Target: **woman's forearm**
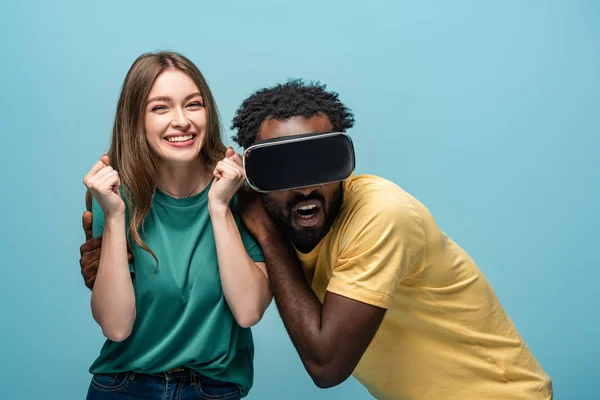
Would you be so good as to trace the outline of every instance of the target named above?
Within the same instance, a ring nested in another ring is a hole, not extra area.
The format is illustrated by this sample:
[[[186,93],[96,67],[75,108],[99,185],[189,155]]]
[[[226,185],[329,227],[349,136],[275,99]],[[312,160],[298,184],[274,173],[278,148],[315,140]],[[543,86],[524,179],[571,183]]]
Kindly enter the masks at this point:
[[[104,335],[110,340],[119,342],[126,339],[131,332],[136,315],[135,302],[135,296],[128,265],[125,220],[124,214],[112,217],[106,216],[105,221],[101,254],[96,280],[92,292],[91,305],[93,317],[101,327]]]
[[[250,327],[259,322],[272,299],[271,293],[264,263],[255,263],[248,254],[245,248],[236,223],[229,207],[223,207],[210,210],[216,245],[222,287],[226,299],[238,324],[243,327]]]

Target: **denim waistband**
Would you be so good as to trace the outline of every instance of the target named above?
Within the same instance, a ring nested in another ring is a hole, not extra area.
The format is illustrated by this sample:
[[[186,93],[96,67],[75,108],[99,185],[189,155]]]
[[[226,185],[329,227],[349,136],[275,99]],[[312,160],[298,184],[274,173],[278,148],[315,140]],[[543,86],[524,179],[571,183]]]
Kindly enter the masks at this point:
[[[211,379],[193,370],[186,367],[178,367],[163,372],[149,373],[143,373],[130,371],[128,372],[124,372],[121,374],[126,374],[128,380],[135,380],[137,376],[149,376],[165,380],[166,381],[178,379],[189,379],[192,385],[194,385],[205,380]]]

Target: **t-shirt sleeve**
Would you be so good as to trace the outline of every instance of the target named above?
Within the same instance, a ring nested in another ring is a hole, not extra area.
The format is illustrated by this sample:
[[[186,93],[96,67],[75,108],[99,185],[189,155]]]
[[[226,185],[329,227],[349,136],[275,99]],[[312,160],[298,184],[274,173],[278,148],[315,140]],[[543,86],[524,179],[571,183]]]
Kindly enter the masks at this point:
[[[237,205],[237,195],[232,198],[232,200],[230,204],[233,215],[239,230],[242,241],[247,252],[251,259],[255,262],[263,262],[265,261],[263,252],[259,244],[249,232],[243,223],[241,219]]]
[[[104,213],[101,207],[94,197],[92,197],[92,237],[94,238],[103,235],[104,225]],[[135,273],[134,262],[130,262],[129,265],[129,269],[131,273]],[[128,239],[129,241],[129,235],[127,235]],[[125,219],[128,220],[128,218]]]
[[[358,201],[347,223],[342,224],[338,256],[333,262],[332,277],[326,290],[365,303],[384,308],[389,306],[398,285],[404,277],[410,274],[423,263],[425,254],[425,237],[420,217],[407,196],[388,193],[380,196],[374,195],[366,196]]]
[[[92,197],[92,234],[93,238],[103,235],[104,223],[104,214],[102,209],[96,199]]]

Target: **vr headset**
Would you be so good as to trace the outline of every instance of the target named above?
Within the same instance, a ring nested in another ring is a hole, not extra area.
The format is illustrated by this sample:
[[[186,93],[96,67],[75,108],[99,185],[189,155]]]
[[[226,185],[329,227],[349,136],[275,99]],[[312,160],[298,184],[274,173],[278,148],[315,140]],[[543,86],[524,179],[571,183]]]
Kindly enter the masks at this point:
[[[269,192],[301,188],[342,181],[351,175],[355,168],[355,156],[353,144],[350,136],[343,132],[333,132],[331,133],[312,133],[286,136],[259,142],[247,148],[243,155],[243,165],[248,185],[256,191],[265,193]]]

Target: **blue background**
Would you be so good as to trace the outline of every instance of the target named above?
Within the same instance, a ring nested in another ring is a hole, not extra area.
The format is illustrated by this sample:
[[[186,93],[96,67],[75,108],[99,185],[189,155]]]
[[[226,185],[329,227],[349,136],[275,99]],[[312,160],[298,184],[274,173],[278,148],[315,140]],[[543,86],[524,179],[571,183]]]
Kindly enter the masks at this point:
[[[141,52],[164,49],[183,52],[204,72],[219,104],[229,143],[231,117],[242,100],[256,89],[293,77],[319,80],[328,84],[355,113],[357,124],[351,132],[357,148],[358,172],[374,173],[393,180],[428,206],[443,229],[472,255],[491,282],[503,304],[533,352],[553,380],[557,399],[597,399],[600,320],[598,285],[600,278],[599,228],[600,180],[600,3],[595,1],[407,2],[306,1],[285,3],[273,1],[182,2],[128,1],[81,2],[4,0],[0,5],[0,109],[2,132],[1,183],[1,273],[0,386],[3,399],[84,399],[90,377],[87,370],[104,340],[89,311],[90,292],[83,285],[78,263],[83,236],[79,220],[84,209],[82,176],[107,148],[118,92],[130,64]],[[323,392],[312,385],[281,323],[273,305],[254,331],[257,345],[255,386],[249,399],[368,399],[368,393],[352,378],[340,386]]]

